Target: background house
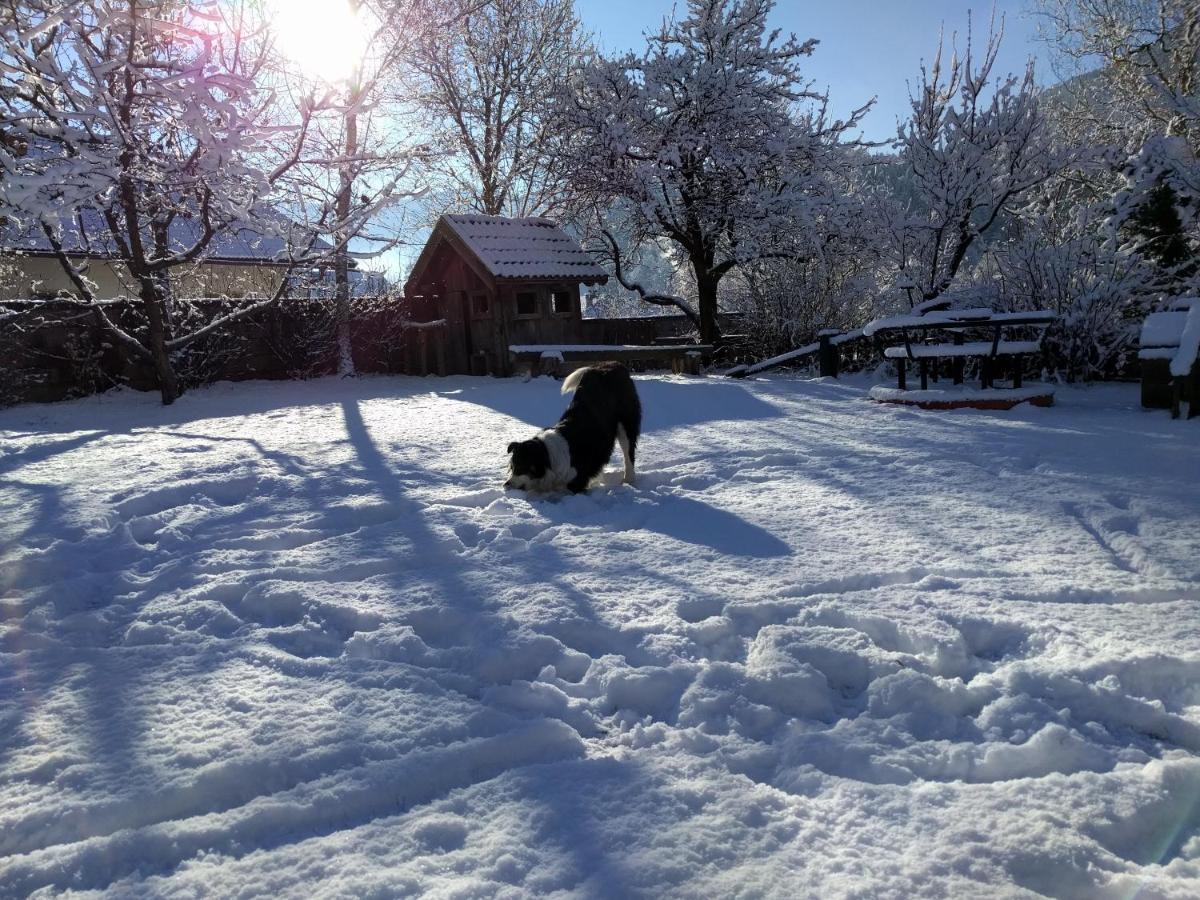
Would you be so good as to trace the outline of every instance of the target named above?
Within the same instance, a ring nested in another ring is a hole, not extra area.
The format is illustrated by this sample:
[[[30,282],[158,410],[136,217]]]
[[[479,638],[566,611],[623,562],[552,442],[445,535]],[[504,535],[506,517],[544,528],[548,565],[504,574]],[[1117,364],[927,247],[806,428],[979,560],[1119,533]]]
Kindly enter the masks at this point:
[[[289,268],[286,234],[291,225],[280,215],[273,224],[260,230],[244,227],[218,234],[201,260],[174,273],[174,296],[187,298],[268,296],[274,292]],[[0,221],[0,251],[4,264],[4,277],[0,279],[0,301],[49,298],[75,291],[45,236],[38,228],[17,229]],[[107,227],[95,212],[83,210],[77,220],[63,229],[62,240],[74,264],[86,266],[88,276],[96,285],[96,295],[100,300],[137,295],[137,288],[110,245]],[[332,268],[325,270],[298,269],[292,274],[296,285],[294,296],[334,296]],[[351,285],[353,294],[382,293],[387,289],[386,281],[376,273],[351,270]],[[198,222],[180,217],[172,223],[169,234],[172,244],[180,248],[194,243]],[[328,246],[318,240],[317,249]]]
[[[579,344],[583,337],[580,303],[580,284],[605,284],[608,276],[579,245],[554,222],[543,218],[512,218],[469,214],[441,216],[404,286],[416,319],[446,319],[445,354],[448,373],[510,375],[508,347],[513,344]]]

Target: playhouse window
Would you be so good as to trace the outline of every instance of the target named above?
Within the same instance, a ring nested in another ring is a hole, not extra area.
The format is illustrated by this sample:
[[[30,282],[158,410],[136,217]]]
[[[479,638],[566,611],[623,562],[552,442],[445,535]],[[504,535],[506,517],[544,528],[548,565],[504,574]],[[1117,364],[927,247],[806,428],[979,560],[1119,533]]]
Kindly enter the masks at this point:
[[[487,293],[480,293],[472,295],[472,312],[474,316],[479,317],[487,316],[489,312],[489,299]]]
[[[518,292],[516,295],[516,314],[519,316],[533,316],[538,314],[538,296],[536,292]]]
[[[559,314],[570,314],[573,310],[572,296],[568,290],[558,289],[550,292],[551,303],[551,307],[554,313]]]

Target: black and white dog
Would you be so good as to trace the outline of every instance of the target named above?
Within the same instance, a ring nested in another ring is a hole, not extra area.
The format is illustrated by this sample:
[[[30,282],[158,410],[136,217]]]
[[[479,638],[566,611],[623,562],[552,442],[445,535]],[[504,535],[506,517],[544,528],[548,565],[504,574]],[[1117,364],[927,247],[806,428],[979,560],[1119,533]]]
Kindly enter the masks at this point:
[[[585,491],[607,464],[616,442],[620,444],[624,458],[624,482],[633,483],[635,473],[635,453],[641,425],[641,406],[633,381],[627,369],[619,363],[608,362],[574,371],[563,381],[562,394],[575,394],[558,423],[529,440],[508,444],[509,472],[505,486],[538,492]]]

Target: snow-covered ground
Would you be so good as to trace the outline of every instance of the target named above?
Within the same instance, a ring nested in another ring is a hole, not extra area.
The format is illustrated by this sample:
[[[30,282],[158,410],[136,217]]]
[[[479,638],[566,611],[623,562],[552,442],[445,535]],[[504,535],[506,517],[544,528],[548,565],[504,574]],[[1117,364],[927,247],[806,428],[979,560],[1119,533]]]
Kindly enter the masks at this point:
[[[610,482],[585,496],[535,500],[499,489],[505,444],[553,421],[563,405],[556,381],[379,378],[223,385],[189,394],[171,409],[133,393],[0,412],[0,897],[67,891],[132,896],[944,896],[1193,897],[1200,894],[1200,428],[1138,407],[1135,386],[1060,389],[1054,409],[936,412],[871,404],[862,382],[638,378],[647,418],[636,487]]]

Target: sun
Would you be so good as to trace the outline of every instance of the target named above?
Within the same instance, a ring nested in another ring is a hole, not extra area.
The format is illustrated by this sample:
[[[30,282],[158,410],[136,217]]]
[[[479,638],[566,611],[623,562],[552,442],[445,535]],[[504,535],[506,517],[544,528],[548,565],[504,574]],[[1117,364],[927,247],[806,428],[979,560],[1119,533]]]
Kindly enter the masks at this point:
[[[368,48],[370,29],[367,12],[352,0],[269,0],[268,6],[278,49],[310,78],[332,84],[350,79],[359,67]]]

